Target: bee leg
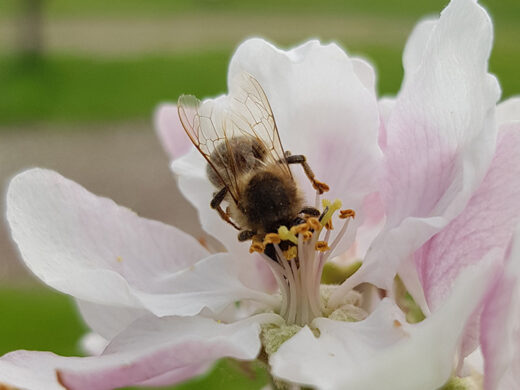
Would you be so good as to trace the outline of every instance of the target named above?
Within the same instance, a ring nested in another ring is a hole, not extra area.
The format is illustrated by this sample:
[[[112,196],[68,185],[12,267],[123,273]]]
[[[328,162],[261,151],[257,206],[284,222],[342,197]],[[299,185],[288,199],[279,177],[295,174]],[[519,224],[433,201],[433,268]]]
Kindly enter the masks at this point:
[[[246,241],[253,238],[256,234],[256,232],[251,230],[243,230],[239,232],[238,236],[238,240],[241,242]]]
[[[309,165],[306,161],[306,157],[303,155],[291,155],[289,151],[285,151],[285,157],[287,164],[301,164],[304,171],[307,176],[311,182],[314,188],[321,194],[329,190],[329,186],[326,184],[317,180],[312,170]]]
[[[240,228],[231,220],[229,215],[222,209],[221,204],[225,197],[227,193],[227,187],[225,187],[216,193],[215,193],[210,203],[211,208],[215,209],[219,214],[222,219],[230,224],[235,228],[240,231]]]
[[[299,213],[314,217],[316,217],[320,216],[320,211],[317,209],[313,207],[309,206],[306,206],[302,208]]]

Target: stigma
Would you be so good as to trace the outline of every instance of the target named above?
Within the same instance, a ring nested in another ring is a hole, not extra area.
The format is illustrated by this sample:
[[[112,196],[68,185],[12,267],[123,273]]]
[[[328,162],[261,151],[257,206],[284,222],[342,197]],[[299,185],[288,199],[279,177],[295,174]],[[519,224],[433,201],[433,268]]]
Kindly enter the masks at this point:
[[[284,317],[287,323],[303,326],[310,323],[314,318],[321,317],[324,310],[320,293],[321,278],[324,266],[347,231],[350,222],[355,216],[355,212],[350,209],[341,210],[341,201],[337,200],[333,202],[323,199],[321,203],[323,213],[318,217],[306,217],[305,222],[289,227],[281,225],[276,233],[268,233],[261,239],[254,237],[249,252],[259,252],[271,269],[279,286],[282,301],[279,314]],[[337,217],[343,222],[341,228],[334,235],[333,216],[339,211]]]

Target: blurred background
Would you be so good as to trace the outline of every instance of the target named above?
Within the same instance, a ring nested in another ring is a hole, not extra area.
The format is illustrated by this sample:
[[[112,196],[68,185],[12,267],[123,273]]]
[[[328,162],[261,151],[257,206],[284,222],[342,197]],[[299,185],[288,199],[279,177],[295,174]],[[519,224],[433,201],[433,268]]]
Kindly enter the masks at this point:
[[[377,70],[379,95],[396,94],[402,78],[401,55],[407,37],[418,20],[428,15],[437,15],[446,4],[445,0],[418,1],[414,0],[177,0],[1,0],[0,5],[0,180],[2,205],[8,180],[20,170],[34,166],[51,168],[78,182],[94,193],[109,197],[147,217],[173,224],[197,236],[202,234],[193,210],[179,194],[168,168],[168,162],[154,134],[152,114],[159,101],[175,102],[181,93],[190,93],[202,97],[225,92],[227,64],[235,47],[248,36],[261,36],[283,47],[290,47],[310,38],[338,42],[350,53],[371,59]],[[0,355],[14,349],[43,349],[62,354],[80,354],[77,343],[84,329],[72,302],[66,297],[42,287],[22,266],[2,217],[0,225]],[[495,41],[490,66],[501,82],[504,98],[520,93],[520,49],[520,0],[488,0],[482,2],[494,19]],[[177,388],[261,388],[267,379],[261,369],[246,370],[230,361],[222,361],[208,377],[195,380]]]

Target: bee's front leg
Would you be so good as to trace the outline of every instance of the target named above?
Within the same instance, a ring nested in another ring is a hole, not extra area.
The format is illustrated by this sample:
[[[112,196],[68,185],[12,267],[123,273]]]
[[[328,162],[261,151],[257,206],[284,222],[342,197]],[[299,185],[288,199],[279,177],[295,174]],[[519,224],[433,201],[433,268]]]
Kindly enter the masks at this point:
[[[228,191],[227,187],[225,187],[216,193],[215,193],[210,203],[211,208],[216,209],[222,219],[230,224],[235,228],[239,231],[240,229],[230,218],[229,214],[224,211],[221,206],[221,204],[225,197]]]
[[[285,159],[288,164],[301,164],[304,171],[307,176],[311,182],[314,188],[321,194],[329,190],[329,186],[325,183],[318,181],[315,177],[314,173],[306,161],[306,157],[303,155],[292,155],[289,151],[285,151]]]

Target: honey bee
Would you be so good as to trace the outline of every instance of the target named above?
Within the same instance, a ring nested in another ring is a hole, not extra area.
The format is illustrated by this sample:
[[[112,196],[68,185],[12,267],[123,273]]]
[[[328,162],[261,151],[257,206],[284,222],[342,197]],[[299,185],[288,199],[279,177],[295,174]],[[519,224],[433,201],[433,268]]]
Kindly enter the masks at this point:
[[[231,82],[229,100],[218,100],[208,103],[202,103],[193,96],[184,95],[179,98],[178,105],[179,118],[187,134],[195,146],[207,161],[207,176],[216,189],[209,205],[218,212],[221,218],[239,230],[238,241],[244,241],[276,231],[282,225],[289,227],[304,222],[303,216],[319,216],[320,212],[316,208],[304,206],[303,196],[289,168],[289,164],[300,164],[313,186],[320,194],[328,190],[328,186],[315,178],[314,174],[303,155],[292,155],[283,149],[273,113],[265,93],[258,81],[249,73],[242,73]],[[225,210],[221,205],[224,201],[229,205]]]

